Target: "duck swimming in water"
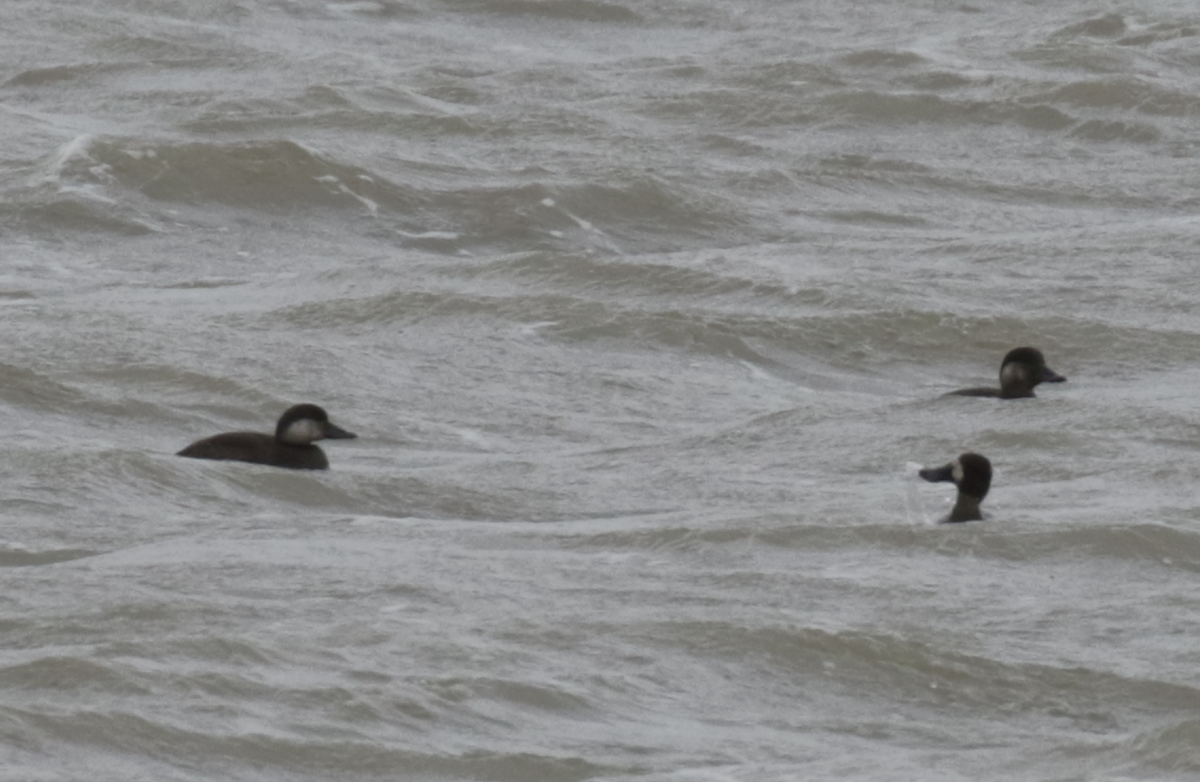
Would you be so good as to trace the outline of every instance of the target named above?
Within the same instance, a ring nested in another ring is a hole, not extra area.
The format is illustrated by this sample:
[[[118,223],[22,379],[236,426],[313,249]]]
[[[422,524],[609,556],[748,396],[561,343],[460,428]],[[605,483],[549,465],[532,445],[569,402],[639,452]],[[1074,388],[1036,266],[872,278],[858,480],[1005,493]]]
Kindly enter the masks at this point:
[[[924,480],[932,482],[953,482],[958,489],[956,502],[946,522],[952,522],[982,520],[980,505],[988,493],[992,476],[992,468],[989,460],[982,455],[968,452],[942,467],[921,469],[918,474]]]
[[[330,464],[321,448],[313,444],[318,439],[352,439],[358,436],[331,423],[325,410],[315,404],[298,404],[285,411],[278,421],[274,435],[251,432],[230,432],[215,435],[193,443],[176,454],[181,456],[204,459],[241,461],[293,469],[327,469]]]
[[[1003,399],[1034,398],[1034,387],[1043,382],[1058,383],[1065,382],[1066,378],[1048,367],[1040,350],[1030,347],[1020,347],[1012,350],[1004,357],[1000,371],[1000,388],[980,387],[963,389],[950,392],[945,396],[953,395],[983,397],[997,397]]]

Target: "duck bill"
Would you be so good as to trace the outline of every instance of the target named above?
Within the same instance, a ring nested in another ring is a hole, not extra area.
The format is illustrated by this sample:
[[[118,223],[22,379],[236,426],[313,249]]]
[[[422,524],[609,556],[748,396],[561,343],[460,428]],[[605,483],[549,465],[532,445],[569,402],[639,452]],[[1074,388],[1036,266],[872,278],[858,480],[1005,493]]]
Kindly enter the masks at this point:
[[[1041,382],[1056,383],[1066,382],[1067,378],[1059,374],[1048,367],[1043,367]]]
[[[933,468],[928,468],[920,470],[918,474],[923,479],[930,482],[954,482],[953,471],[954,464],[950,463],[944,466]]]
[[[324,434],[326,439],[353,439],[358,438],[356,434],[343,429],[331,423],[327,423]]]

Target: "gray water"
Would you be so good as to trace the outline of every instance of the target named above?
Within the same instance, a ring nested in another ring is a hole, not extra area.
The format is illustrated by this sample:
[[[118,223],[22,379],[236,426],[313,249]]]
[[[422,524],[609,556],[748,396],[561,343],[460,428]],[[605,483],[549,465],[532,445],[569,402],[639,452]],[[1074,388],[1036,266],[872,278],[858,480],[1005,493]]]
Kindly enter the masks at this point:
[[[801,780],[1126,780],[1200,777],[1200,543],[1198,383],[1200,379],[1200,10],[1185,2],[821,3],[712,0],[379,0],[358,2],[215,0],[8,1],[0,28],[0,478],[0,780]],[[188,442],[223,430],[268,430],[294,402],[316,402],[360,439],[327,444],[332,470],[316,474],[173,457]],[[918,481],[914,470],[970,450],[988,454],[996,470],[983,524],[941,525],[954,489]],[[994,382],[1005,351],[1029,343],[1070,380],[1022,401],[938,397],[948,389]]]

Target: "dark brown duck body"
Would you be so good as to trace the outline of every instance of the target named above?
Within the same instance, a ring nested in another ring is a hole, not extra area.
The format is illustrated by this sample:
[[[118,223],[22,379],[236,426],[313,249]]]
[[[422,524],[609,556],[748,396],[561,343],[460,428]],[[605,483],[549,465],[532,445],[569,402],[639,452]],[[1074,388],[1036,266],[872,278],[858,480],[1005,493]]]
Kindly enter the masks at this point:
[[[212,436],[196,442],[179,451],[177,455],[202,459],[242,461],[293,469],[329,469],[328,460],[322,449],[315,445],[288,445],[277,441],[272,435],[250,432],[229,432]]]
[[[1065,382],[1066,378],[1048,367],[1040,350],[1030,347],[1024,347],[1011,350],[1004,358],[1000,371],[1000,388],[982,387],[970,388],[949,392],[946,396],[963,396],[988,397],[1006,399],[1029,398],[1035,397],[1034,388],[1042,382],[1056,383]]]
[[[192,458],[249,462],[290,469],[328,469],[329,463],[322,449],[311,443],[321,439],[351,439],[357,436],[331,423],[323,409],[313,404],[301,404],[288,409],[280,418],[274,435],[251,432],[231,432],[215,435],[198,441],[179,451],[177,455]]]

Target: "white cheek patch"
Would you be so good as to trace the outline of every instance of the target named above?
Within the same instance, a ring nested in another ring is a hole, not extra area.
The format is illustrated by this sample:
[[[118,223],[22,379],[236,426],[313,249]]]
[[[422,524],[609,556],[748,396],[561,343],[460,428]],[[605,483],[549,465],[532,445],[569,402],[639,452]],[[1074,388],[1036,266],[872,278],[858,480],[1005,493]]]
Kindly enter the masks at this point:
[[[956,486],[961,484],[964,475],[962,466],[960,460],[955,460],[952,469],[952,477]]]
[[[287,443],[294,445],[306,445],[323,437],[322,427],[317,422],[310,419],[301,419],[290,424],[285,431],[282,440]]]
[[[1018,363],[1009,363],[1002,368],[1000,378],[1002,385],[1008,385],[1026,380],[1027,374],[1024,366]]]

